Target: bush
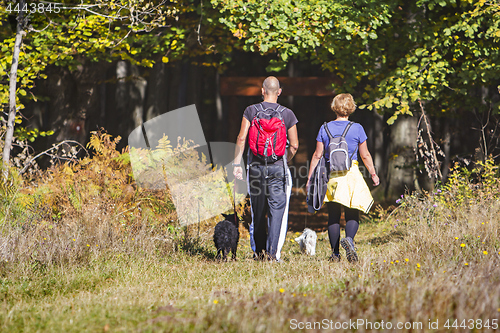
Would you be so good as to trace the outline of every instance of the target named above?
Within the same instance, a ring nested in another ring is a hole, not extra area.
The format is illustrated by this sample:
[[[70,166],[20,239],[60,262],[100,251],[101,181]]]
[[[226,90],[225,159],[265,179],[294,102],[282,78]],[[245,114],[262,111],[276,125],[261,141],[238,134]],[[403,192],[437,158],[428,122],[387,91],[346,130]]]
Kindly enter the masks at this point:
[[[23,263],[58,264],[69,263],[80,264],[88,262],[92,257],[110,251],[114,253],[160,253],[174,249],[172,229],[178,224],[176,213],[168,189],[158,190],[145,190],[137,187],[133,178],[128,150],[118,152],[115,147],[121,138],[112,138],[108,133],[94,131],[88,145],[93,154],[78,161],[54,165],[31,181],[21,178],[0,187],[0,198],[2,205],[0,225],[0,261]]]
[[[485,163],[478,162],[472,170],[468,170],[457,165],[453,168],[447,183],[440,187],[432,193],[405,195],[398,201],[400,205],[391,215],[389,219],[391,224],[401,226],[409,233],[405,239],[408,245],[408,256],[415,256],[414,249],[421,249],[423,253],[417,253],[424,260],[432,261],[436,258],[449,257],[458,265],[467,265],[472,262],[479,262],[488,254],[493,255],[500,254],[500,230],[499,226],[500,216],[500,180],[498,176],[498,168],[490,157]]]

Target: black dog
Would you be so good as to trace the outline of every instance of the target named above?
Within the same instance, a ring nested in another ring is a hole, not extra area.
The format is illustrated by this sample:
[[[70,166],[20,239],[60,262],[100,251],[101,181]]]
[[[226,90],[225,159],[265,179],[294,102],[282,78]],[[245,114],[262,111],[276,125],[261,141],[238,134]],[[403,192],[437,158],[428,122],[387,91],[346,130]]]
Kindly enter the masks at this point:
[[[239,239],[239,233],[238,222],[237,218],[234,213],[229,215],[223,214],[225,220],[218,223],[215,227],[213,239],[214,239],[215,246],[217,249],[217,259],[220,260],[222,255],[222,259],[227,262],[227,255],[232,251],[232,259],[236,260],[236,255],[237,247]]]

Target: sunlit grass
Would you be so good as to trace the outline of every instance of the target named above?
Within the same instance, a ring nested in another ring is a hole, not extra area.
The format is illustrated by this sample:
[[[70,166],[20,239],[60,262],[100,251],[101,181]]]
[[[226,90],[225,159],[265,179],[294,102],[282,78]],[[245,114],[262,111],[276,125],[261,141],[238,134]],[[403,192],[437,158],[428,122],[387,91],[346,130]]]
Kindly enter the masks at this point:
[[[426,324],[431,320],[454,318],[498,318],[500,305],[500,281],[498,235],[498,221],[489,220],[483,225],[480,219],[444,226],[413,223],[411,219],[395,228],[392,219],[362,224],[356,238],[360,260],[356,265],[343,260],[337,264],[326,260],[330,253],[327,233],[318,234],[317,255],[313,257],[302,255],[293,239],[296,234],[289,233],[283,251],[283,263],[256,262],[252,260],[248,238],[241,239],[237,261],[219,263],[214,260],[215,252],[209,229],[203,230],[201,238],[190,248],[183,249],[172,243],[182,241],[173,239],[164,251],[157,251],[159,246],[155,238],[145,232],[127,235],[123,240],[115,239],[113,248],[100,243],[81,242],[80,247],[91,252],[81,260],[54,264],[26,260],[19,262],[2,261],[0,287],[1,298],[0,315],[1,331],[12,331],[190,331],[279,332],[289,331],[291,323],[328,320],[343,321],[359,318],[374,321],[417,321]],[[69,244],[78,240],[67,234]],[[89,236],[81,232],[80,237],[87,240]]]
[[[440,326],[433,331],[446,332],[445,321],[469,319],[489,321],[489,327],[475,328],[470,331],[493,331],[493,321],[500,319],[500,207],[498,178],[492,172],[483,174],[489,186],[478,186],[453,173],[452,184],[433,194],[401,196],[396,209],[375,209],[376,215],[365,217],[355,239],[360,261],[352,265],[344,258],[338,263],[329,262],[330,248],[327,232],[319,232],[315,257],[303,255],[294,239],[299,234],[288,232],[282,254],[282,263],[253,261],[248,232],[241,226],[237,261],[217,262],[212,237],[216,219],[193,224],[183,229],[174,223],[175,216],[164,194],[130,193],[110,193],[101,189],[100,194],[49,182],[41,183],[34,193],[47,193],[48,202],[25,193],[17,203],[9,194],[1,198],[12,206],[1,210],[3,218],[0,228],[0,332],[287,332],[303,323],[340,323],[361,320],[377,323],[422,323],[422,331],[430,331],[429,322],[439,321]],[[102,155],[102,159],[94,163],[95,173],[79,173],[80,177],[102,181],[99,170],[108,166],[108,158]],[[69,195],[78,197],[79,206],[65,199]],[[51,177],[60,177],[60,184],[68,179],[54,171]],[[385,331],[358,326],[358,331]],[[115,167],[126,175],[126,164]],[[109,181],[122,186],[122,178]]]

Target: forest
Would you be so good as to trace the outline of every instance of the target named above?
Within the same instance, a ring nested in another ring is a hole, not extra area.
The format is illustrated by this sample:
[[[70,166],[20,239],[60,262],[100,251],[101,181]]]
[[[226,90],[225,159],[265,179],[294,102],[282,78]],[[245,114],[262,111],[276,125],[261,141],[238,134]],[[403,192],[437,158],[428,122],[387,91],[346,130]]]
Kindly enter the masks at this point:
[[[0,0],[0,141],[2,173],[0,184],[0,331],[13,331],[271,332],[344,330],[348,322],[361,332],[395,331],[497,331],[500,318],[500,198],[500,79],[500,3],[486,0],[306,0],[64,0],[60,1]],[[220,215],[204,218],[199,207],[224,207],[224,198],[236,201],[234,193],[228,196],[229,183],[209,154],[201,155],[187,139],[159,135],[144,148],[131,145],[133,133],[145,134],[153,123],[176,112],[181,122],[197,123],[210,150],[222,144],[235,144],[245,106],[261,101],[260,84],[269,74],[279,78],[283,92],[278,102],[292,109],[298,118],[299,151],[289,165],[295,170],[287,233],[281,263],[253,261],[248,230],[250,215],[248,200],[238,198],[240,240],[236,261],[218,262],[212,236]],[[318,130],[322,123],[334,119],[329,105],[336,93],[351,92],[358,107],[350,119],[363,125],[381,184],[371,188],[376,203],[368,214],[363,213],[356,241],[359,263],[331,262],[325,208],[313,215],[307,212],[303,189]],[[295,239],[306,226],[318,233],[316,256],[303,255]],[[202,193],[196,200],[184,200],[188,189],[170,187],[168,175],[191,180],[210,176],[210,183],[188,182]],[[191,214],[187,223],[180,218],[179,199]],[[181,160],[160,164],[174,152]],[[152,171],[142,161],[162,166]],[[137,176],[134,162],[144,172]]]
[[[12,152],[33,156],[64,140],[74,140],[85,146],[90,137],[90,132],[102,128],[114,136],[127,137],[133,129],[161,114],[192,104],[196,105],[207,141],[235,142],[242,112],[247,105],[260,100],[260,93],[236,89],[240,85],[260,83],[251,79],[273,75],[288,79],[281,103],[293,109],[298,115],[301,150],[294,163],[301,166],[310,158],[319,125],[333,117],[328,106],[336,92],[352,93],[359,107],[352,119],[364,125],[383,185],[376,194],[381,202],[393,200],[404,190],[430,190],[437,181],[446,180],[449,168],[456,162],[464,164],[498,155],[498,124],[499,96],[498,88],[499,38],[498,4],[481,1],[363,1],[355,4],[339,1],[214,1],[65,1],[58,3],[3,1],[1,5],[1,71],[0,102],[5,111],[2,120],[6,139],[11,128],[13,138],[20,142]],[[9,83],[16,60],[16,84]],[[292,78],[313,78],[317,81],[297,81]],[[5,161],[11,150],[3,149]],[[46,167],[48,162],[39,159],[40,165]],[[118,148],[127,146],[123,139]]]

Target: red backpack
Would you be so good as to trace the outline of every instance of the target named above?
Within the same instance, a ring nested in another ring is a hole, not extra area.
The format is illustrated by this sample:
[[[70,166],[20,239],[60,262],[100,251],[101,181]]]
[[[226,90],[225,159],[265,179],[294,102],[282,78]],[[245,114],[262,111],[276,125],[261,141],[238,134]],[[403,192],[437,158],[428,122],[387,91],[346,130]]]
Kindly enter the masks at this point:
[[[275,109],[271,108],[265,109],[261,103],[255,105],[257,112],[251,123],[249,130],[249,145],[254,155],[259,158],[267,164],[269,162],[273,163],[285,155],[287,139],[287,130],[283,119],[282,112],[285,108],[280,105]]]

